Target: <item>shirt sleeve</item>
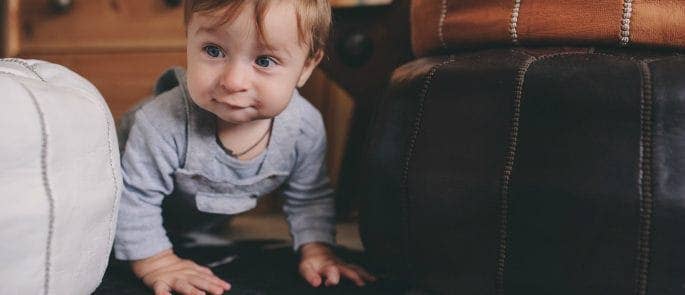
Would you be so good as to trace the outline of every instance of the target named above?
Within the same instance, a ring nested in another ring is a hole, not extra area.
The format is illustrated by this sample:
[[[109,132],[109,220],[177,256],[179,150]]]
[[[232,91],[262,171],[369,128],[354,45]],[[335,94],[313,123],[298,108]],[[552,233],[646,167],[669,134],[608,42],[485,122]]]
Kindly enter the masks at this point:
[[[303,133],[302,137],[296,145],[297,158],[295,166],[284,188],[283,193],[285,199],[283,207],[293,240],[293,246],[296,251],[301,245],[312,242],[323,242],[331,245],[335,245],[335,213],[333,191],[328,177],[325,163],[326,147],[326,136],[322,120],[318,120],[312,131]]]
[[[149,257],[172,247],[162,223],[161,206],[163,199],[173,191],[173,173],[179,166],[179,157],[171,136],[164,136],[154,128],[142,110],[138,110],[135,114],[122,157],[122,176],[124,184],[120,203],[114,247],[115,257],[122,260],[136,260]]]

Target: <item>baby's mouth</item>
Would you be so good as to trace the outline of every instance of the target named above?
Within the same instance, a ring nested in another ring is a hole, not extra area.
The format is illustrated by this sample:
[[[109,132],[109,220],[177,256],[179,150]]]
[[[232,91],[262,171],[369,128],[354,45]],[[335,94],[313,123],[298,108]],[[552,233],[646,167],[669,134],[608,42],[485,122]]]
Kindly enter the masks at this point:
[[[222,104],[231,109],[234,110],[244,109],[250,107],[250,105],[246,104],[238,104],[220,100],[216,98],[212,98],[212,99],[214,102]]]

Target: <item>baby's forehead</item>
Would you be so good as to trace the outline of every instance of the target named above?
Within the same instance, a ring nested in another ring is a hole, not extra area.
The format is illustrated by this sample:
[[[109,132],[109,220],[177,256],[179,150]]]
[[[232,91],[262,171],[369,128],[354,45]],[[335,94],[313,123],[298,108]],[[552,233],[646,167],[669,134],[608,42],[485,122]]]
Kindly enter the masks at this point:
[[[260,10],[253,6],[244,2],[240,5],[228,5],[210,10],[193,12],[190,17],[189,22],[201,20],[203,27],[217,28],[237,22],[243,25],[248,25],[262,31],[275,28],[280,29],[287,28],[293,28],[299,32],[302,21],[299,14],[296,13],[295,6],[291,5],[273,4],[268,4]],[[268,2],[271,3],[281,3],[278,1]]]
[[[291,51],[299,49],[309,50],[309,45],[303,41],[308,39],[303,36],[299,26],[298,21],[279,23],[278,20],[267,22],[259,22],[253,18],[239,17],[228,17],[224,14],[216,12],[212,13],[195,13],[189,22],[189,28],[194,30],[187,33],[196,34],[206,34],[214,36],[218,38],[257,37],[256,44],[262,49],[268,49],[274,51]]]
[[[266,18],[271,18],[271,23],[282,23],[284,18],[286,22],[293,22],[292,27],[297,30],[298,36],[293,39],[298,39],[299,43],[308,50],[311,57],[323,51],[328,38],[331,22],[331,9],[328,0],[188,0],[186,4],[185,19],[187,26],[194,16],[202,14],[214,14],[218,23],[234,19],[239,15],[248,15],[251,20],[257,22],[259,31],[263,29],[260,25],[270,21]]]

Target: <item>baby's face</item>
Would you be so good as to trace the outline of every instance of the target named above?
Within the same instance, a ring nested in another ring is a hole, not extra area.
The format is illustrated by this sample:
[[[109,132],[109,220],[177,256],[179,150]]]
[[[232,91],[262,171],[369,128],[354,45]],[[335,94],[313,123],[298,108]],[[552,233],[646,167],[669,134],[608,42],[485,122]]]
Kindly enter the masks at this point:
[[[295,88],[305,83],[318,61],[308,58],[308,48],[299,43],[297,19],[292,1],[274,1],[264,18],[263,32],[270,47],[266,46],[259,37],[254,16],[254,8],[250,5],[245,5],[235,18],[219,26],[223,11],[210,14],[194,14],[188,25],[187,56],[187,76],[188,88],[193,101],[201,107],[227,122],[237,124],[274,117],[284,110],[291,98]]]

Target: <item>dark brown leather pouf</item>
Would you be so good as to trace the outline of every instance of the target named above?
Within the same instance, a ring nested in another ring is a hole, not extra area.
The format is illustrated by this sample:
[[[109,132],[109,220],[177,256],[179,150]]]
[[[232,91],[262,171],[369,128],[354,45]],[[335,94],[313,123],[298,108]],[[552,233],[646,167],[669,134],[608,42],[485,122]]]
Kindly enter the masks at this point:
[[[420,290],[451,294],[685,294],[685,58],[670,53],[598,52],[592,49],[525,51],[521,49],[504,49],[420,59],[397,69],[392,79],[390,89],[374,121],[365,176],[367,180],[361,214],[361,231],[364,244],[374,263],[395,275],[405,277]]]

